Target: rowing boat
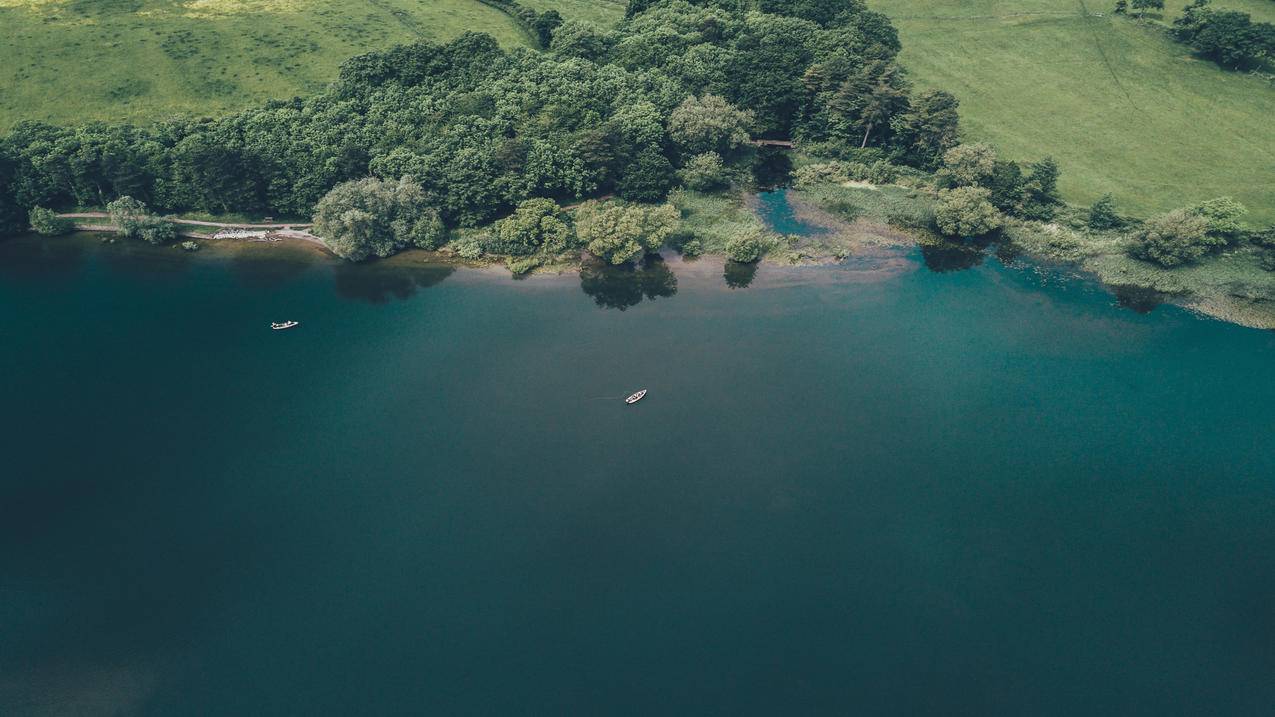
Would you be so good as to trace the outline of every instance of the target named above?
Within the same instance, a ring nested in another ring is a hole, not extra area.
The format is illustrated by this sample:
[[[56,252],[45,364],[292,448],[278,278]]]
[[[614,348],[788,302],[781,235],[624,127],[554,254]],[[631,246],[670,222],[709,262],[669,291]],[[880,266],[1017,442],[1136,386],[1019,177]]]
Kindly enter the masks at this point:
[[[647,393],[647,389],[643,389],[635,393],[634,393],[626,398],[625,401],[628,404],[633,404],[637,402],[643,398]]]
[[[296,321],[285,321],[283,322],[272,322],[271,325],[272,330],[279,330],[290,329],[300,324]]]

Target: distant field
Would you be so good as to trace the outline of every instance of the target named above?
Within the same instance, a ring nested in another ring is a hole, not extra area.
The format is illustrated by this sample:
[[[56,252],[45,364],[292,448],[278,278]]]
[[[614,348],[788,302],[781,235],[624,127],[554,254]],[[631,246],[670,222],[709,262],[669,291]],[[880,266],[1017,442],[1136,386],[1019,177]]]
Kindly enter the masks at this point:
[[[508,47],[528,42],[523,32],[508,16],[475,0],[0,0],[0,132],[25,118],[72,124],[92,119],[146,121],[175,112],[215,116],[266,99],[313,93],[335,77],[340,62],[355,54],[421,38],[443,41],[468,30],[487,31]]]
[[[1110,15],[1112,2],[1065,0],[870,0],[870,6],[893,17],[905,45],[902,60],[919,86],[946,88],[961,98],[963,124],[969,138],[990,140],[1014,158],[1030,160],[1051,153],[1064,170],[1060,185],[1067,199],[1086,204],[1106,192],[1114,194],[1124,209],[1144,214],[1227,193],[1249,205],[1252,221],[1275,222],[1275,87],[1255,77],[1222,71],[1210,63],[1192,59],[1184,47],[1165,38],[1159,28]],[[1266,19],[1275,19],[1275,3],[1265,0],[1217,0],[1215,7],[1234,7]],[[1165,17],[1177,16],[1184,1],[1171,0]],[[1084,6],[1104,17],[1085,16]]]
[[[628,0],[519,0],[521,4],[541,12],[553,9],[558,11],[564,18],[588,21],[604,27],[611,27],[623,19]]]

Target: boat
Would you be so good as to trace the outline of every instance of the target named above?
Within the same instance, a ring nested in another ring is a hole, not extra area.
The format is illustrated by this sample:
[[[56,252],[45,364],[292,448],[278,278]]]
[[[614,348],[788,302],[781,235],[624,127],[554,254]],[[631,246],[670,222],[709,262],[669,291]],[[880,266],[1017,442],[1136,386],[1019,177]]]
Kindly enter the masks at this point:
[[[280,330],[289,329],[299,325],[298,321],[291,321],[277,322],[272,322],[271,325],[272,330]]]
[[[626,404],[633,404],[639,401],[647,394],[648,390],[647,389],[643,389],[629,396],[625,400]]]

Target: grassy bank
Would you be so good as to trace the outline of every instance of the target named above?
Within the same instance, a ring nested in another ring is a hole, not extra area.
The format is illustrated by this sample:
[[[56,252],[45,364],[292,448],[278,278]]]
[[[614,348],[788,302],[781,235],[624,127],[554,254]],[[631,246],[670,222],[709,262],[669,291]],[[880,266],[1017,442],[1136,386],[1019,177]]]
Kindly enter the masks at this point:
[[[1275,129],[1275,87],[1258,77],[1223,71],[1212,63],[1192,58],[1185,47],[1166,38],[1160,26],[1110,14],[1115,2],[1048,0],[1012,3],[995,0],[871,0],[870,7],[890,15],[899,29],[904,49],[900,58],[919,85],[949,90],[960,98],[962,122],[967,139],[992,141],[1008,156],[1028,160],[1052,154],[1063,169],[1060,187],[1068,201],[1085,204],[1110,191],[1127,212],[1144,215],[1192,203],[1211,196],[1231,195],[1248,205],[1254,223],[1275,222]],[[1275,17],[1275,5],[1265,0],[1218,0],[1214,5],[1250,11],[1258,19]],[[1176,16],[1184,2],[1174,0],[1166,7],[1165,19]]]
[[[0,0],[0,43],[7,63],[0,75],[0,132],[24,118],[71,125],[94,119],[145,122],[173,113],[216,116],[270,99],[313,94],[335,78],[340,62],[360,53],[422,39],[444,41],[467,31],[488,32],[506,46],[527,45],[526,35],[506,14],[473,0],[359,0],[102,0],[98,1]]]

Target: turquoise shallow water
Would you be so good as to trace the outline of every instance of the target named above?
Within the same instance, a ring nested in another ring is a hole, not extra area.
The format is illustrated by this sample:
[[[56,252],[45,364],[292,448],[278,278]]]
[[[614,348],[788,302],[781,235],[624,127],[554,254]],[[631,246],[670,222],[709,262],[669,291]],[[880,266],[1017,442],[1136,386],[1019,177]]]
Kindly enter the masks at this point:
[[[1267,714],[1275,699],[1275,335],[1205,320],[1167,306],[1140,315],[1088,282],[989,259],[965,271],[932,272],[919,252],[839,268],[775,269],[725,278],[720,264],[654,263],[631,273],[513,279],[498,273],[388,265],[342,267],[291,249],[262,256],[20,239],[0,243],[0,387],[5,466],[0,486],[0,714],[519,714]],[[299,318],[297,331],[270,333],[268,321]],[[634,408],[617,399],[642,386],[651,394]]]

